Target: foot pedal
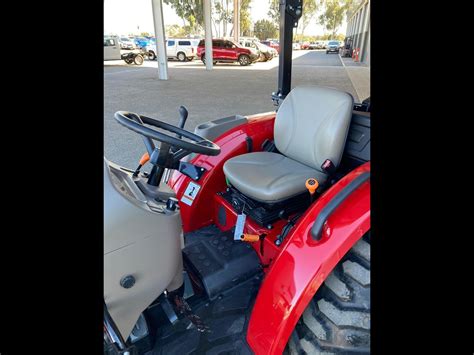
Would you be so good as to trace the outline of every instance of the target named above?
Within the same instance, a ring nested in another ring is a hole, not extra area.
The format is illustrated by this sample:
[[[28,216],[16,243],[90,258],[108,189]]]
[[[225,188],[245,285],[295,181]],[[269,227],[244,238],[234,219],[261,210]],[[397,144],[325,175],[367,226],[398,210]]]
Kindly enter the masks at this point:
[[[177,320],[178,322],[178,317],[172,305],[167,297],[164,297],[161,306],[168,319],[172,325],[176,324]]]

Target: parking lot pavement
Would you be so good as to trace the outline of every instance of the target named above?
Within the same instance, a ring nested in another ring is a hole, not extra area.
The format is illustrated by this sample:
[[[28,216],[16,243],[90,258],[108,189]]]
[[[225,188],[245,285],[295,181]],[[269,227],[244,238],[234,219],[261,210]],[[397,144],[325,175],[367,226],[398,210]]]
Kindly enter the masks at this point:
[[[278,57],[267,63],[255,63],[248,67],[242,67],[238,64],[217,64],[212,71],[206,71],[203,64],[199,61],[189,62],[181,62],[169,61],[169,81],[158,80],[157,61],[145,61],[143,66],[127,65],[122,61],[104,62],[104,156],[117,163],[135,169],[138,160],[145,150],[141,137],[118,124],[113,117],[115,112],[121,110],[135,112],[173,124],[178,124],[178,109],[180,105],[185,105],[190,113],[185,127],[192,132],[198,124],[206,121],[237,114],[247,115],[275,110],[271,100],[271,93],[277,89],[278,66]],[[292,87],[304,84],[315,84],[333,87],[349,92],[357,99],[357,94],[344,67],[336,64],[339,56],[321,51],[293,51]]]
[[[330,66],[341,67],[343,66],[337,54],[329,53],[331,54],[326,54],[326,51],[322,49],[323,50],[315,50],[307,51],[306,55],[299,58],[293,60],[293,67],[298,66]]]
[[[352,58],[348,57],[340,57],[341,62],[345,68],[347,73],[356,92],[358,97],[359,101],[362,101],[370,96],[370,68],[364,63],[359,62],[355,62]]]

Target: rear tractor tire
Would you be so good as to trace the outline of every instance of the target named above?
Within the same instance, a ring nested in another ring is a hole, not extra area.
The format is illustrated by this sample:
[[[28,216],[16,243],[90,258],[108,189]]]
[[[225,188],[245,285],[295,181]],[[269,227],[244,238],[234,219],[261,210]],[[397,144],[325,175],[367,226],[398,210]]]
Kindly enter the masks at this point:
[[[353,246],[334,269],[321,286],[303,313],[287,343],[284,354],[289,355],[353,353],[370,353],[370,231]]]

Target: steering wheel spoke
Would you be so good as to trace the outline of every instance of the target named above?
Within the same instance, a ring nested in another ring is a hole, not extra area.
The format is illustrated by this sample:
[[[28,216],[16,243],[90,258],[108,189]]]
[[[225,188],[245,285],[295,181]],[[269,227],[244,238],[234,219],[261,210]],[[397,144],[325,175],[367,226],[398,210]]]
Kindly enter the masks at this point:
[[[148,153],[151,157],[152,154],[155,149],[155,147],[154,143],[152,139],[146,136],[142,135],[142,138]],[[134,113],[130,113],[131,118],[135,120],[138,123],[142,125],[143,125],[143,122],[139,115]]]

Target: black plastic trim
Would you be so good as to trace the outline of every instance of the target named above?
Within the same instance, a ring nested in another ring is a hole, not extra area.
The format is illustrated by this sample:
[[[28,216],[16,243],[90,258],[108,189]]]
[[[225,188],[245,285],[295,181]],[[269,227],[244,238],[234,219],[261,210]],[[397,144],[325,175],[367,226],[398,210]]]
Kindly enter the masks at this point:
[[[370,172],[364,172],[352,181],[337,194],[322,210],[317,217],[312,227],[311,232],[312,238],[318,241],[321,239],[323,226],[326,221],[330,216],[345,199],[361,185],[365,182],[370,179]]]
[[[178,170],[185,175],[196,181],[198,181],[201,177],[207,170],[206,169],[192,164],[187,162],[180,161]]]

